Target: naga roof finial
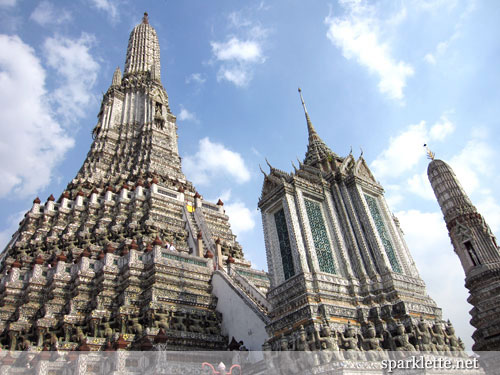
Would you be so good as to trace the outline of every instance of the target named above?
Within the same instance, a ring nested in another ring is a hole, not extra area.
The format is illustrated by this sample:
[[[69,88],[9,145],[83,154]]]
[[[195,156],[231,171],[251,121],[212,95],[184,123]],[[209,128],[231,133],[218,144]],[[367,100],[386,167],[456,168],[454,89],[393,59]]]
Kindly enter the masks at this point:
[[[272,166],[269,162],[267,158],[265,158],[266,163],[269,167],[271,171],[275,168],[273,167]]]
[[[267,176],[267,175],[262,168],[260,164],[259,163],[259,168],[262,173],[266,178]]]
[[[431,160],[434,160],[435,156],[435,153],[430,150],[427,144],[424,144],[424,146],[426,149],[427,154],[427,158]]]

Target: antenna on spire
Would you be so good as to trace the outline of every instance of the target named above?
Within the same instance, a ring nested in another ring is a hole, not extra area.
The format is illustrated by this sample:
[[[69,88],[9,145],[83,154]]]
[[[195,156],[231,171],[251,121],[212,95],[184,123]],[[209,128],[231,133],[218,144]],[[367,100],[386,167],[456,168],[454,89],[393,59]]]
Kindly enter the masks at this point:
[[[147,11],[146,13],[145,11],[142,22],[144,24],[149,24],[148,15]]]
[[[428,144],[424,144],[424,146],[426,149],[427,154],[427,158],[431,160],[434,160],[435,156],[435,153],[431,151],[427,145]]]

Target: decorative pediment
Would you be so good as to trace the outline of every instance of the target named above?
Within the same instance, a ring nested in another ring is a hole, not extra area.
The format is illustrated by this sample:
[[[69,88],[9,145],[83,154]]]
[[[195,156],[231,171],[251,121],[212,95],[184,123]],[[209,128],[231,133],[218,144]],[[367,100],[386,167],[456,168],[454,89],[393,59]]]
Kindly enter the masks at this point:
[[[263,184],[261,197],[263,197],[270,193],[272,191],[283,183],[280,178],[277,177],[272,175],[266,175],[265,179]]]
[[[343,161],[339,168],[340,172],[343,174],[349,174],[353,173],[353,171],[356,165],[356,162],[352,154],[349,154]]]
[[[363,157],[361,157],[355,162],[354,174],[358,177],[371,182],[376,183],[377,183],[366,162]]]

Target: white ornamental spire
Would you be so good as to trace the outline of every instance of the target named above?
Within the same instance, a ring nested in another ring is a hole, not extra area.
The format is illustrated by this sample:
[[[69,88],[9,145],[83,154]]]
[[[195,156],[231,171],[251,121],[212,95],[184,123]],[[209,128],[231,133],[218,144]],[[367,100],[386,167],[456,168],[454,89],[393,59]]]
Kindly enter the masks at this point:
[[[149,24],[148,15],[149,14],[145,13],[141,24],[137,25],[133,30],[130,35],[127,52],[124,75],[145,73],[149,72],[153,74],[155,79],[159,81],[160,79],[160,49],[157,35],[155,29]]]

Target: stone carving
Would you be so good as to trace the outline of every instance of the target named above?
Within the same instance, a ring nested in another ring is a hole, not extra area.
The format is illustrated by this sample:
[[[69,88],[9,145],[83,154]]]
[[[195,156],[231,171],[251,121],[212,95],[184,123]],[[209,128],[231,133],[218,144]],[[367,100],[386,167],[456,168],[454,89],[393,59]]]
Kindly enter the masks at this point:
[[[415,347],[410,343],[410,334],[406,333],[406,329],[404,325],[400,323],[396,324],[396,329],[394,335],[387,331],[386,332],[388,335],[393,350],[400,351],[414,351]]]
[[[194,313],[190,313],[186,321],[186,326],[188,331],[191,332],[203,333],[204,331],[203,327],[202,326],[202,318],[200,314]]]
[[[450,321],[448,319],[444,333],[447,342],[451,352],[454,354],[456,354],[462,350],[460,343],[458,338],[456,337],[454,328]]]
[[[432,342],[432,337],[431,330],[427,322],[421,316],[418,323],[414,328],[416,336],[416,340],[417,344],[416,348],[421,351],[429,352],[435,350],[434,346]]]
[[[311,350],[310,345],[307,339],[307,334],[303,326],[300,326],[299,329],[297,338],[294,340],[293,345],[293,349],[291,350],[300,351],[309,351]]]
[[[338,343],[338,336],[336,330],[332,333],[328,323],[324,322],[321,327],[319,332],[315,330],[315,334],[316,340],[319,344],[319,348],[321,351],[319,358],[321,363],[329,363],[332,361],[343,360],[344,356],[340,350]]]
[[[132,334],[138,335],[140,336],[142,334],[143,328],[142,324],[139,323],[140,318],[136,317],[135,317],[127,319],[128,328],[127,326],[127,333]]]
[[[187,315],[185,312],[179,311],[175,311],[173,314],[170,328],[173,330],[184,331],[188,330],[187,329],[185,322],[187,319]]]
[[[347,357],[348,358],[354,354],[349,352],[360,350],[359,349],[358,344],[358,337],[356,336],[356,332],[354,328],[351,324],[348,320],[348,324],[345,328],[344,332],[340,334],[341,338],[342,345],[342,349],[343,349],[349,353],[346,353]]]
[[[374,326],[370,321],[365,329],[364,335],[362,339],[362,344],[361,346],[363,350],[368,351],[368,359],[373,360],[379,360],[382,356],[380,352],[383,352],[382,344],[383,340],[383,337],[378,337]]]
[[[440,322],[436,321],[432,329],[433,342],[436,350],[439,352],[448,352],[449,348],[447,344],[447,340],[446,335]]]

